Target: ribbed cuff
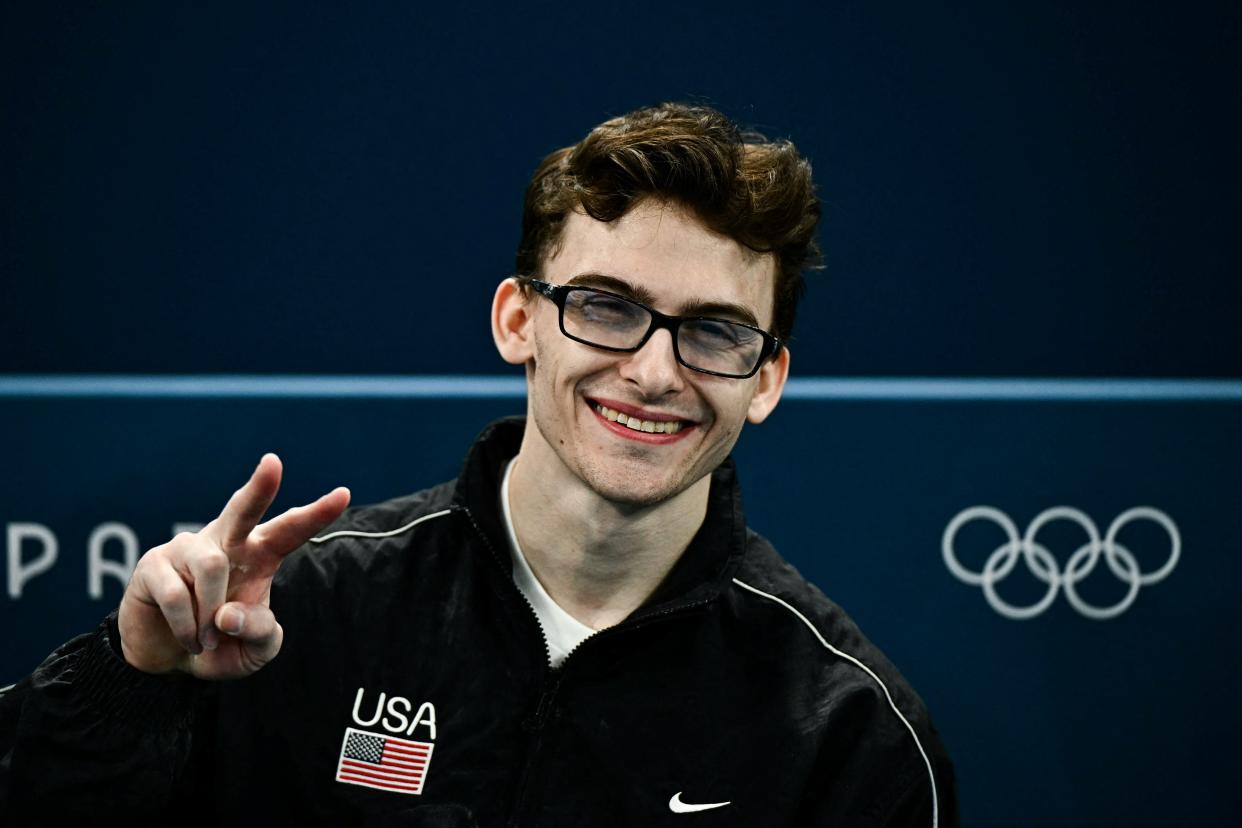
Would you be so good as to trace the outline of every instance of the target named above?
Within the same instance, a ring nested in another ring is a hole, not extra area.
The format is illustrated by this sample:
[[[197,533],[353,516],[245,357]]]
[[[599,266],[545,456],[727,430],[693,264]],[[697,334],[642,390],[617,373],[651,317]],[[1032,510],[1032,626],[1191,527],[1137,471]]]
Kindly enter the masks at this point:
[[[202,683],[192,677],[181,674],[155,675],[141,671],[128,664],[120,654],[116,615],[114,611],[105,619],[80,655],[76,666],[74,682],[89,704],[107,717],[120,720],[137,729],[148,731],[160,731],[188,724],[193,715],[193,707]]]

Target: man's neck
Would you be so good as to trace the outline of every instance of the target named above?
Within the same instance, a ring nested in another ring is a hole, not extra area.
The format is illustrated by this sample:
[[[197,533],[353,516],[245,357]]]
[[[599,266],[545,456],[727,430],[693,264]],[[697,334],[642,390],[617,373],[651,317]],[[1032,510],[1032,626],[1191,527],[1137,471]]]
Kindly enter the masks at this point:
[[[699,529],[705,517],[711,476],[705,477],[665,502],[643,507],[613,503],[601,497],[563,467],[549,469],[537,461],[524,463],[520,453],[511,472],[509,499],[515,532],[528,564],[551,598],[574,618],[596,630],[616,625],[641,606],[664,580]]]

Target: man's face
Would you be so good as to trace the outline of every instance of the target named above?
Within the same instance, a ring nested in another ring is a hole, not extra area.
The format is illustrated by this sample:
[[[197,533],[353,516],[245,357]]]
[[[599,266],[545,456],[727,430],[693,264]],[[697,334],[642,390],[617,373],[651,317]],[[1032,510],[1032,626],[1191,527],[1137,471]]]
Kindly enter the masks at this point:
[[[670,331],[658,330],[635,354],[608,352],[567,339],[560,331],[556,305],[530,291],[527,300],[530,354],[527,363],[530,415],[541,439],[528,443],[536,461],[562,466],[602,497],[621,504],[653,505],[680,493],[712,472],[733,448],[745,420],[762,421],[776,404],[788,368],[787,350],[748,379],[722,378],[693,371],[676,362]],[[770,329],[776,264],[770,254],[761,255],[707,229],[696,218],[673,205],[648,200],[610,224],[573,212],[563,228],[562,245],[546,263],[542,276],[547,282],[598,287],[641,301],[667,314],[728,318]],[[615,412],[660,423],[676,419],[682,427],[673,433],[646,433],[615,422]]]

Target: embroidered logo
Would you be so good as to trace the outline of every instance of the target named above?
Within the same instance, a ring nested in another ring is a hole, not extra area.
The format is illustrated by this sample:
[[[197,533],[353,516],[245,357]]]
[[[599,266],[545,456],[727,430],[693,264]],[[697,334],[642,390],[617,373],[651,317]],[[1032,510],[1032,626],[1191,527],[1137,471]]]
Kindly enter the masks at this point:
[[[420,794],[434,745],[430,743],[413,741],[347,728],[336,774],[336,781],[407,794]]]
[[[417,741],[410,738],[418,728],[425,728],[430,740],[436,740],[436,717],[434,705],[425,701],[411,717],[414,705],[406,698],[381,692],[369,719],[363,720],[361,713],[366,689],[360,687],[357,692],[352,712],[353,723],[363,728],[378,725],[390,733],[379,733],[352,727],[346,728],[335,776],[335,781],[406,794],[421,794],[434,746],[434,741]]]
[[[683,802],[681,798],[682,793],[678,792],[671,797],[668,804],[670,810],[674,813],[690,813],[704,811],[719,808],[731,804],[731,801],[712,803],[695,804]]]

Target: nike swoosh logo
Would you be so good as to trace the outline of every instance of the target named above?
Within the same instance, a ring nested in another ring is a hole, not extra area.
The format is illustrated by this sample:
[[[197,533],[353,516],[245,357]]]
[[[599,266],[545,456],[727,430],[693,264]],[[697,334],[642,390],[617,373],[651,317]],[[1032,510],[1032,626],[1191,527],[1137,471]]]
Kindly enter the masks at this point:
[[[675,813],[690,813],[703,811],[723,807],[729,805],[730,801],[715,803],[692,804],[683,802],[681,798],[683,792],[678,792],[671,797],[668,804],[671,811]]]

